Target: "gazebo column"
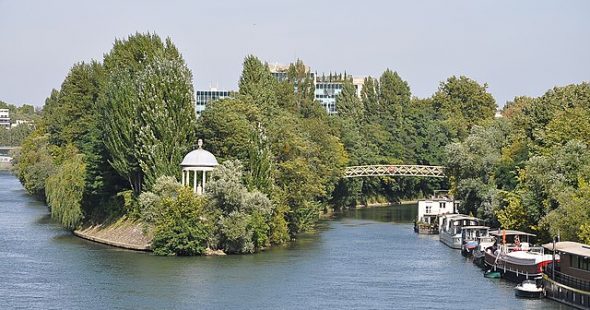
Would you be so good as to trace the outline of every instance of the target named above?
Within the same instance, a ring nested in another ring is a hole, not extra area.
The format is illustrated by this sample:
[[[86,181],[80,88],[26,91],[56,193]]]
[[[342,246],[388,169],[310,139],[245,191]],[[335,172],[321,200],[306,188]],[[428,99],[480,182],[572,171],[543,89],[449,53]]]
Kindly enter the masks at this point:
[[[206,171],[203,171],[202,174],[202,190],[204,194],[205,191],[205,187],[206,175]]]
[[[197,172],[198,171],[194,170],[193,186],[194,193],[195,192],[197,191]]]

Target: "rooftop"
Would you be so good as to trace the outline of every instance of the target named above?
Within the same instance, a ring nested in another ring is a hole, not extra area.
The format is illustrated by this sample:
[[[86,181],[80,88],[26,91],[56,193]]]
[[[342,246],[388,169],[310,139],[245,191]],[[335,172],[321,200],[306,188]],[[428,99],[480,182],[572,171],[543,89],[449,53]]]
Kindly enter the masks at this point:
[[[567,241],[563,241],[561,242],[556,242],[555,249],[560,252],[568,253],[580,256],[586,257],[590,257],[590,246],[582,243]],[[542,246],[548,250],[553,251],[553,243],[547,243]]]
[[[500,237],[505,233],[506,236],[518,235],[521,236],[530,236],[534,237],[537,235],[533,234],[515,230],[503,230],[497,229],[499,230],[491,231],[490,230],[490,235],[494,236],[498,236]]]
[[[203,145],[201,138],[198,141],[198,149],[192,151],[185,156],[181,164],[182,167],[214,167],[218,165],[218,163],[214,155],[208,151],[202,149],[202,143]]]

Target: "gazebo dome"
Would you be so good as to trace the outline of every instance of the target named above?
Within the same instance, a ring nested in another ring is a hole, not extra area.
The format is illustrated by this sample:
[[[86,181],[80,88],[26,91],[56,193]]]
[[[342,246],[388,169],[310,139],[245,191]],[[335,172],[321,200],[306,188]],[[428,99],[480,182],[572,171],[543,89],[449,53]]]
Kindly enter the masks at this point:
[[[212,168],[218,165],[216,158],[213,154],[206,150],[202,149],[202,144],[203,144],[200,138],[198,141],[198,149],[194,150],[190,152],[186,155],[181,163],[181,167],[203,167]]]

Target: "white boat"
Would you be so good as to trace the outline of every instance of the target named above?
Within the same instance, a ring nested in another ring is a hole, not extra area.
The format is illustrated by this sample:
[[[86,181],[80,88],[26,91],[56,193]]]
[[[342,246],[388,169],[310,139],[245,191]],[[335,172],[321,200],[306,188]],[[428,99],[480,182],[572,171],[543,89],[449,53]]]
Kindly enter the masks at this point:
[[[461,227],[461,248],[463,256],[471,256],[474,252],[479,250],[481,238],[489,237],[489,227],[485,226],[478,226],[467,226]],[[494,244],[489,244],[490,246]]]
[[[440,217],[439,226],[439,238],[441,242],[452,248],[457,249],[461,249],[462,240],[461,233],[461,228],[467,226],[474,226],[479,224],[480,220],[477,218],[461,214],[448,214]]]
[[[519,297],[528,298],[541,298],[543,295],[543,289],[542,287],[538,285],[536,280],[526,280],[519,284],[515,287],[515,296]]]

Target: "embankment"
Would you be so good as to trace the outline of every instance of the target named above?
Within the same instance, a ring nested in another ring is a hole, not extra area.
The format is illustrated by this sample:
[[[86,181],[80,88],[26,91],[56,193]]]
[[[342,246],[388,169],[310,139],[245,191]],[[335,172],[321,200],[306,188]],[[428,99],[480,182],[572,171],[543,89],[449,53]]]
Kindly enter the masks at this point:
[[[151,251],[150,244],[153,236],[149,233],[145,232],[141,223],[132,221],[126,218],[123,218],[113,223],[97,225],[88,225],[74,231],[74,234],[79,237],[96,242],[122,248],[140,251]]]

